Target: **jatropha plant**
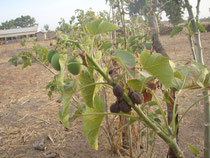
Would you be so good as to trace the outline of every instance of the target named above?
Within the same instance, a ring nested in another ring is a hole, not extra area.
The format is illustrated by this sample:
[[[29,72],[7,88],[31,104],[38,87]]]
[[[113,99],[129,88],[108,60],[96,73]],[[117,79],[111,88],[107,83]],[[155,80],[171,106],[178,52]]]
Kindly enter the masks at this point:
[[[31,51],[21,51],[18,56],[11,58],[10,62],[17,66],[18,60],[22,60],[24,69],[33,62],[37,62],[42,65],[54,74],[54,79],[46,86],[49,90],[48,94],[51,98],[53,91],[60,93],[63,106],[59,112],[59,118],[65,128],[70,128],[70,121],[75,119],[81,117],[83,125],[83,130],[89,143],[94,149],[98,150],[98,140],[99,130],[104,117],[112,115],[129,118],[128,126],[132,126],[133,122],[140,122],[163,140],[173,151],[177,158],[183,158],[184,155],[177,142],[176,137],[180,123],[193,106],[194,107],[201,100],[209,95],[199,98],[185,109],[183,107],[187,101],[194,97],[197,93],[204,89],[210,89],[210,73],[206,66],[198,63],[194,62],[186,66],[181,64],[172,62],[169,58],[164,57],[160,54],[149,54],[146,49],[142,49],[140,52],[136,52],[128,46],[127,48],[123,48],[110,40],[110,33],[119,29],[119,27],[96,17],[95,19],[87,23],[83,26],[83,32],[70,36],[57,32],[57,40],[53,45],[53,47],[50,51],[36,43]],[[110,105],[107,105],[103,97],[104,93],[104,88],[115,96],[116,101]],[[173,114],[171,123],[168,123],[164,103],[170,103],[173,108]],[[193,89],[192,93],[187,96],[182,102],[179,102],[179,97],[186,89]],[[171,97],[170,88],[176,89],[176,96],[175,100]],[[76,110],[72,110],[71,99],[77,100]],[[177,116],[180,110],[184,110],[183,114],[178,118]],[[132,149],[134,143],[130,142],[129,149]],[[157,89],[161,91],[161,95],[156,94]],[[130,150],[130,156],[134,155],[134,151]]]

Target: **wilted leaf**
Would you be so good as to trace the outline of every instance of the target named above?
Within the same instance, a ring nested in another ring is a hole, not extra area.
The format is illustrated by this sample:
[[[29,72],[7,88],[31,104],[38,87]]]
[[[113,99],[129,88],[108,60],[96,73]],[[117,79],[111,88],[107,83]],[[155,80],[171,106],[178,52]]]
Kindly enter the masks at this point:
[[[182,80],[178,78],[174,78],[173,83],[173,87],[179,90],[179,89],[184,88],[182,89],[191,88],[189,89],[204,87],[205,85],[205,80],[208,73],[207,67],[199,63],[194,62],[194,63],[190,65],[177,67],[177,68],[181,74],[183,78],[183,80]]]
[[[65,127],[68,128],[69,128],[69,122],[70,114],[69,116],[70,110],[70,101],[72,96],[76,89],[77,81],[78,80],[74,80],[71,84],[64,86],[64,88],[62,94],[62,104],[63,104],[62,108],[59,112],[59,116],[60,120]]]
[[[144,102],[144,103],[148,102],[152,100],[152,94],[146,91],[146,90],[143,92]]]

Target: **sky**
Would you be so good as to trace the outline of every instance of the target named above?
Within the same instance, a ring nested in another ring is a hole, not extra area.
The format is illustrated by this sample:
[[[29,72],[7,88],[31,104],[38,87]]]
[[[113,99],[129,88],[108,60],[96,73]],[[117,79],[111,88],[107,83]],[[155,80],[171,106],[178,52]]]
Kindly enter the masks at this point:
[[[58,26],[58,21],[60,21],[60,18],[64,18],[67,22],[69,21],[71,16],[73,16],[76,9],[80,9],[87,10],[92,7],[92,10],[96,12],[105,10],[109,11],[109,7],[105,2],[105,0],[0,0],[0,12],[1,10],[0,19],[0,23],[4,22],[8,20],[14,19],[21,16],[22,15],[30,15],[30,16],[35,18],[37,22],[42,29],[45,24],[48,24],[50,29],[53,30]],[[200,11],[200,17],[210,17],[210,0],[201,0]],[[197,0],[189,0],[191,4],[195,7]],[[187,15],[184,16],[187,17]]]

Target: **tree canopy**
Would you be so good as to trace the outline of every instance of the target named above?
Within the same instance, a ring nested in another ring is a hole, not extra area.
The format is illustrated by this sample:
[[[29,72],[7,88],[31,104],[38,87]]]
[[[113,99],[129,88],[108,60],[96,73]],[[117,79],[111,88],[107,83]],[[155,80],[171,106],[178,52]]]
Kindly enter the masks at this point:
[[[160,0],[156,2],[159,3],[155,6],[162,10],[166,12],[166,16],[169,18],[170,24],[171,22],[174,26],[182,21],[182,17],[184,12],[183,11],[183,4],[182,0]],[[134,0],[131,4],[130,2],[127,8],[131,16],[134,15],[146,15],[149,11],[148,7],[147,6],[148,4],[147,0]]]
[[[35,18],[28,15],[24,16],[18,17],[16,19],[12,19],[8,21],[2,22],[0,26],[0,28],[1,30],[8,29],[20,28],[29,27],[37,25],[36,22]]]

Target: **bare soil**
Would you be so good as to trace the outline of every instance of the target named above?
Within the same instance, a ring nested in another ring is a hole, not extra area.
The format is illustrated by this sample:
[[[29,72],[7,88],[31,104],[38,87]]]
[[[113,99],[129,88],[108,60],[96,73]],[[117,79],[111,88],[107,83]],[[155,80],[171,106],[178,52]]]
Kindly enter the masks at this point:
[[[96,151],[90,147],[83,133],[81,120],[79,119],[70,124],[71,128],[67,131],[59,122],[58,113],[61,103],[57,102],[59,95],[54,95],[52,99],[49,99],[45,87],[47,83],[53,79],[53,75],[48,72],[45,68],[40,65],[36,64],[26,69],[22,70],[20,65],[15,67],[6,61],[21,50],[20,44],[9,44],[7,45],[0,45],[0,158],[44,158],[51,152],[57,153],[58,157],[65,158],[71,158],[75,157],[82,158],[113,158],[118,156],[111,151],[108,143],[104,135],[103,131],[100,131],[99,142],[99,150]],[[179,135],[180,145],[184,152],[186,158],[192,158],[193,154],[190,152],[187,144],[192,144],[201,152],[200,157],[204,156],[203,155],[204,124],[203,107],[201,102],[200,104],[193,108],[192,110],[183,121],[181,125]],[[171,59],[174,60],[192,59],[192,54],[189,45],[188,39],[182,34],[171,38],[168,36],[162,36],[161,39]],[[205,62],[210,68],[210,33],[201,33]],[[160,139],[156,145],[153,156],[155,158],[160,158],[165,157],[168,149],[164,142],[163,143]],[[34,142],[44,140],[44,151],[35,150],[33,146]],[[40,44],[49,48],[49,41],[40,42]],[[186,93],[182,95],[182,99],[189,94]]]

